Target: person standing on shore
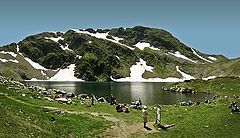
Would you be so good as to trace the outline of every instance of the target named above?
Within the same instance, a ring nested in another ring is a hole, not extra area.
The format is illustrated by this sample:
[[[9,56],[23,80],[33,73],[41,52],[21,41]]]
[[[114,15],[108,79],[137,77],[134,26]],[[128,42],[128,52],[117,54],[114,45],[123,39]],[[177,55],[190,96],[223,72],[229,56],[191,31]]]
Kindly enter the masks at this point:
[[[146,128],[147,120],[148,113],[147,110],[147,106],[144,106],[142,112],[143,119],[144,127],[145,128]]]

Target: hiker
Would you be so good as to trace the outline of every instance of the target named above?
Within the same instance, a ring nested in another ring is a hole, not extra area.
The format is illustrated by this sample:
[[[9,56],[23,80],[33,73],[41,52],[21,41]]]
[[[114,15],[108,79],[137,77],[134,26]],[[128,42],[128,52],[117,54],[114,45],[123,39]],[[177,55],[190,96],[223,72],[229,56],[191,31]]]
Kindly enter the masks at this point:
[[[232,102],[229,108],[233,108],[231,110],[231,114],[236,113],[240,113],[240,111],[236,103],[237,102]]]
[[[116,98],[111,94],[110,105],[118,104],[117,103]]]
[[[239,113],[240,112],[238,106],[236,104],[231,110],[231,114],[235,113]]]
[[[129,113],[129,111],[128,107],[125,107],[125,108],[124,112],[127,113]]]
[[[139,99],[138,102],[139,100],[139,105],[142,106],[142,103],[140,97]]]
[[[229,108],[233,108],[236,104],[236,102],[234,101],[232,101],[229,107]]]
[[[148,113],[147,110],[147,106],[144,106],[142,112],[143,119],[144,127],[145,128],[146,128],[147,120]]]
[[[116,107],[116,111],[119,112],[123,112],[122,108],[119,103]]]
[[[91,94],[91,105],[94,105],[94,96],[95,95]]]
[[[134,102],[133,100],[130,106],[132,108],[136,109],[140,109],[141,111],[141,106],[142,104],[140,100],[140,102],[138,101]]]

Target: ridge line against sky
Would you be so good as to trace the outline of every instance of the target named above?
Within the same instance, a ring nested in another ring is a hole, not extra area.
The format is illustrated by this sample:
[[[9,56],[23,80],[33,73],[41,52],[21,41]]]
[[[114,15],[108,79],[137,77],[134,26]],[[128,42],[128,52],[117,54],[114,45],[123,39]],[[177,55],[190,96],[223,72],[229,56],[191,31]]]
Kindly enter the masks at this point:
[[[5,1],[1,1],[0,8],[0,46],[14,42],[18,42],[30,35],[48,31],[65,31],[74,28],[82,29],[91,27],[94,28],[111,28],[122,27],[126,28],[141,25],[149,27],[165,29],[171,33],[187,46],[194,48],[202,52],[210,54],[222,54],[230,58],[235,58],[240,57],[239,35],[240,29],[240,1],[236,0],[210,0],[212,1],[204,0],[199,1],[189,0],[130,0],[132,1],[126,0],[117,1],[111,0],[89,0],[85,1],[81,0],[53,0],[49,1],[45,0],[38,1],[26,0],[9,0]]]

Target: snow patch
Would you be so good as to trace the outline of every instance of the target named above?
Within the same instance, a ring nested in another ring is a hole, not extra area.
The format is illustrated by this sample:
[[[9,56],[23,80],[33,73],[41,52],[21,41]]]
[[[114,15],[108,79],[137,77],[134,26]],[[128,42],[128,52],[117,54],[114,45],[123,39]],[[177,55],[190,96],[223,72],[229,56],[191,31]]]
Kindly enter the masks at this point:
[[[41,70],[41,74],[47,77],[48,80],[49,78],[46,73],[45,74],[43,70]]]
[[[17,45],[17,52],[19,52],[19,45]]]
[[[39,64],[26,57],[23,58],[32,66],[32,67],[36,69],[46,70],[48,70]]]
[[[120,37],[111,36],[118,42],[121,40],[123,40],[123,38],[118,38]]]
[[[193,53],[194,54],[201,59],[207,62],[212,63],[214,62],[208,60],[197,54],[197,53],[192,47],[191,49]]]
[[[194,77],[181,71],[179,68],[179,66],[176,66],[176,70],[182,75],[183,79],[183,80],[187,80],[196,79]]]
[[[16,60],[8,59],[9,60],[0,58],[0,61],[3,62],[9,62],[20,63]]]
[[[120,60],[120,57],[116,55],[115,57],[119,60]]]
[[[38,81],[38,79],[34,78],[33,78],[29,81]]]
[[[41,74],[45,76],[47,75],[42,71],[44,70],[41,70]]]
[[[69,65],[66,69],[60,69],[58,73],[49,79],[51,81],[84,81],[80,79],[79,79],[74,76],[74,72],[75,64],[73,64]]]
[[[65,39],[61,36],[56,38],[54,37],[45,37],[45,39],[47,39],[57,42],[60,40],[64,40]]]
[[[81,59],[83,57],[79,55],[75,56],[79,59]]]
[[[217,61],[217,58],[210,56],[207,58],[213,61]]]
[[[0,51],[1,54],[9,54],[14,57],[16,58],[17,54],[13,53],[15,52],[10,52]]]
[[[160,78],[152,78],[146,79],[142,78],[142,76],[145,71],[150,71],[151,73],[153,68],[152,66],[148,66],[144,60],[142,59],[141,58],[139,63],[138,61],[135,66],[134,64],[130,69],[131,73],[130,72],[130,77],[122,78],[119,79],[115,79],[111,77],[112,80],[118,82],[179,82],[183,81],[182,79],[170,77],[164,79]]]
[[[202,78],[202,80],[208,80],[215,79],[217,77],[215,76],[210,76],[206,78]]]
[[[63,40],[65,39],[61,36],[56,38],[54,37],[45,37],[45,39],[48,39],[53,41],[59,44],[60,44],[60,46],[65,52],[65,50],[74,51],[70,49],[69,50],[69,46],[67,43],[66,46],[61,45],[59,42],[57,41],[62,40]]]
[[[72,51],[74,50],[70,49],[68,44],[65,45],[67,46],[60,45],[60,46],[64,51],[67,50]]]
[[[170,54],[175,56],[176,57],[184,59],[194,63],[197,63],[197,61],[195,61],[183,55],[178,51],[174,52],[176,53],[167,52]]]
[[[138,43],[133,46],[135,46],[141,50],[144,50],[145,47],[147,47],[153,50],[161,50],[152,46],[148,43],[144,42],[138,42]]]
[[[130,72],[130,77],[123,78],[117,79],[115,79],[111,77],[112,80],[118,82],[183,82],[185,80],[195,79],[194,77],[181,71],[178,66],[176,66],[176,70],[184,77],[181,79],[172,77],[164,78],[166,79],[158,78],[152,78],[146,79],[142,78],[142,76],[145,71],[150,71],[151,73],[153,68],[152,66],[148,66],[144,60],[142,59],[140,59],[140,62],[138,62],[130,68],[131,74]]]
[[[134,48],[130,47],[119,42],[118,42],[121,38],[116,37],[112,37],[116,40],[108,39],[107,37],[109,32],[103,33],[98,33],[100,32],[95,33],[91,33],[87,31],[82,31],[75,29],[70,29],[73,31],[78,32],[76,33],[86,34],[97,38],[106,40],[119,44],[124,46],[132,50],[134,50]]]

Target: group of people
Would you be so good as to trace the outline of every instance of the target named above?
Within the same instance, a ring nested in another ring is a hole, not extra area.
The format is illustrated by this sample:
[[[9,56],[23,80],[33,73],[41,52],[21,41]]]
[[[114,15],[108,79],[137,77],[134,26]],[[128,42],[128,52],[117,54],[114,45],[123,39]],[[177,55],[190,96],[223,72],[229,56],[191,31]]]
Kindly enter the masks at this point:
[[[230,109],[231,107],[231,114],[236,113],[240,113],[240,111],[235,101],[232,101],[232,102],[229,107]]]
[[[137,109],[141,109],[142,105],[141,99],[139,97],[139,100],[135,102],[133,100],[130,106],[132,108]]]
[[[147,128],[148,116],[147,106],[143,106],[142,105],[141,99],[139,97],[138,101],[134,102],[133,100],[130,106],[132,108],[136,109],[140,109],[140,110],[142,109],[142,113],[143,123],[144,128]],[[115,97],[111,94],[110,101],[110,105],[116,105],[116,111],[119,112],[123,112],[128,113],[130,112],[127,106],[125,105],[120,105],[117,101]],[[142,108],[143,107],[143,110]]]
[[[129,107],[136,109],[140,109],[140,110],[142,109],[142,113],[143,123],[144,128],[147,128],[148,116],[147,106],[143,106],[142,105],[141,99],[139,98],[138,100],[134,102],[133,100],[131,104]],[[122,105],[118,103],[116,98],[111,94],[110,96],[110,100],[109,101],[107,96],[107,98],[105,98],[110,104],[111,105],[116,105],[116,112],[123,112],[128,113],[130,112],[127,106],[126,105]],[[94,100],[95,102],[96,98],[92,93],[91,98],[91,104],[94,105]],[[142,108],[143,107],[143,110]]]
[[[116,111],[118,112],[122,112],[129,113],[129,110],[127,106],[118,104],[116,107]]]

